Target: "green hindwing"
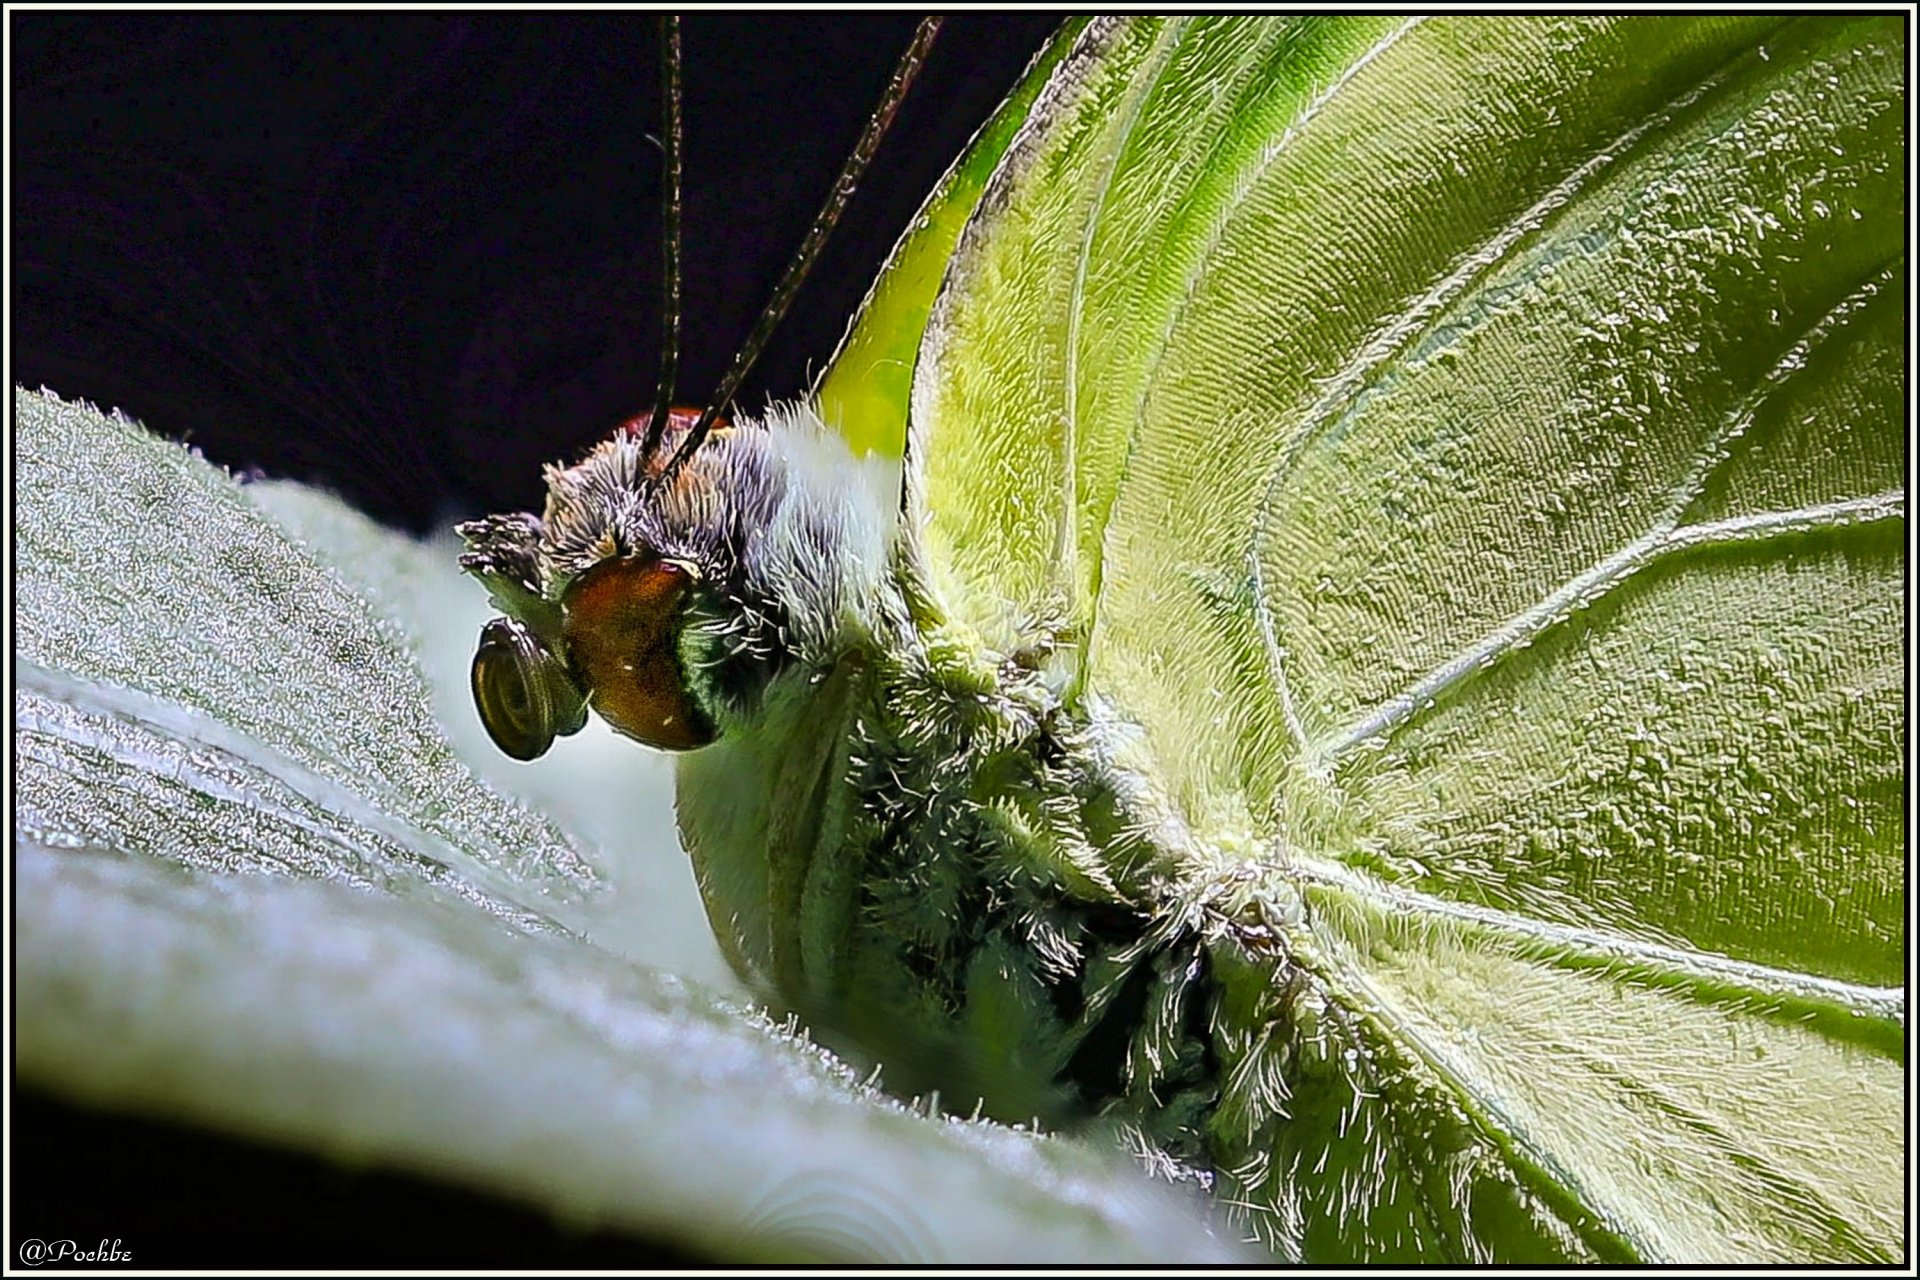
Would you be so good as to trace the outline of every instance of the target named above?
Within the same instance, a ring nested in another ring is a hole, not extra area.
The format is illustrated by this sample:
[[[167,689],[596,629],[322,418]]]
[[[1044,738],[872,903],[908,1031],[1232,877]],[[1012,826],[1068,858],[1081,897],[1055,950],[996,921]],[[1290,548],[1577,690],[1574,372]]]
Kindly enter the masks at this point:
[[[888,1082],[1015,1119],[1100,1116],[1142,1149],[1200,1171],[1283,1256],[1316,1260],[1899,1261],[1905,1247],[1905,27],[1899,16],[1099,20],[1065,32],[1004,111],[930,204],[824,386],[830,420],[877,451],[907,412],[905,507],[872,646],[773,689],[762,738],[724,742],[681,763],[682,821],[724,939],[791,1004],[885,1062]]]

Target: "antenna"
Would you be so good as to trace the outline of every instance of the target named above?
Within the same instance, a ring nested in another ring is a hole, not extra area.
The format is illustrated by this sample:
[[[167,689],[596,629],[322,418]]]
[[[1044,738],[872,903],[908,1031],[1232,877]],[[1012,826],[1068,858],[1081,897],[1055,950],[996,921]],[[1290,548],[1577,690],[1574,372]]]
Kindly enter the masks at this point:
[[[664,13],[661,26],[660,65],[664,121],[662,195],[661,270],[661,316],[660,361],[655,404],[640,456],[643,464],[652,459],[668,423],[677,374],[681,285],[682,135],[681,47],[678,15]]]
[[[657,480],[660,485],[668,482],[700,447],[718,417],[726,409],[818,257],[853,194],[862,173],[879,146],[924,61],[942,22],[939,17],[922,18],[908,47],[902,55],[858,143],[845,162],[839,176],[749,334],[700,417]]]

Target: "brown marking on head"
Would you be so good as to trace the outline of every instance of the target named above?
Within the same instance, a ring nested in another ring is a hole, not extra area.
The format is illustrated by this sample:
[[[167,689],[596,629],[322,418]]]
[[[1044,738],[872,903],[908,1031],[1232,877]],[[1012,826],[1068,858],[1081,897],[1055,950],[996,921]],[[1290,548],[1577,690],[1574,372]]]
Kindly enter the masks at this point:
[[[563,631],[569,657],[587,693],[589,703],[615,730],[649,745],[672,750],[692,749],[714,741],[716,730],[690,699],[681,670],[677,642],[686,595],[696,581],[695,571],[680,562],[622,556],[593,565],[568,586],[562,598]]]

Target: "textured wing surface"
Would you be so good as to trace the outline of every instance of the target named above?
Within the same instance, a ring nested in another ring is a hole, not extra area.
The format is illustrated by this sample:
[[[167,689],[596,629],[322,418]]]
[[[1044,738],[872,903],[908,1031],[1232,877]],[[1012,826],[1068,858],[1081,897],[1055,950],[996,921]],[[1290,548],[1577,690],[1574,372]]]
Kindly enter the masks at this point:
[[[960,239],[914,378],[909,508],[922,523],[939,605],[997,649],[1063,639],[1066,682],[1090,709],[1138,725],[1137,753],[1222,870],[1243,850],[1304,896],[1297,954],[1324,991],[1342,1103],[1303,1066],[1263,1071],[1250,1045],[1237,1087],[1297,1116],[1247,1182],[1282,1189],[1283,1233],[1328,1253],[1337,1227],[1373,1252],[1502,1252],[1501,1233],[1550,1247],[1675,1259],[1898,1258],[1903,1240],[1905,816],[1905,31],[1898,17],[1694,17],[1093,23],[1042,93]],[[1487,1208],[1501,1179],[1524,1188],[1525,1229]],[[1434,1151],[1436,1128],[1421,1106],[1458,1120],[1458,1142]]]
[[[914,221],[888,259],[816,388],[825,420],[843,434],[857,456],[871,453],[898,460],[905,452],[908,395],[921,336],[948,259],[987,182],[1047,78],[1084,24],[1070,19],[1035,58],[1019,84],[981,129],[924,203]]]

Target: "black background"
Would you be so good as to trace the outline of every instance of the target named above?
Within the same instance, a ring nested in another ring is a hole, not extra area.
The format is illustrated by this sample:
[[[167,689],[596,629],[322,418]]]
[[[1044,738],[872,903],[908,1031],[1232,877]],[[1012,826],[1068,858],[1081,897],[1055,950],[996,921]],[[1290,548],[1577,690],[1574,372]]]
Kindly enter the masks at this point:
[[[535,502],[539,463],[577,450],[652,401],[657,339],[659,155],[656,18],[640,13],[13,14],[13,381],[116,407],[232,466],[327,482],[374,515],[404,526]],[[721,374],[858,135],[916,21],[913,15],[735,13],[684,19],[686,117],[683,401],[699,401]],[[854,204],[738,404],[800,392],[830,355],[884,256],[922,199],[1057,23],[1051,14],[953,16]]]
[[[418,530],[457,516],[537,504],[539,463],[575,452],[653,398],[658,199],[656,21],[637,13],[23,13],[11,12],[12,380],[119,409],[235,468],[322,482],[385,521]],[[165,1124],[100,1115],[32,1091],[15,1093],[11,1130],[13,1239],[121,1240],[137,1267],[623,1266],[675,1260],[671,1250],[614,1236],[565,1233],[537,1213],[380,1171],[357,1172]],[[697,401],[720,375],[859,132],[915,22],[912,15],[692,15],[684,21],[687,132],[682,400]],[[1056,25],[1052,14],[953,16],[846,220],[738,403],[798,393],[831,353],[885,253],[935,181]]]

